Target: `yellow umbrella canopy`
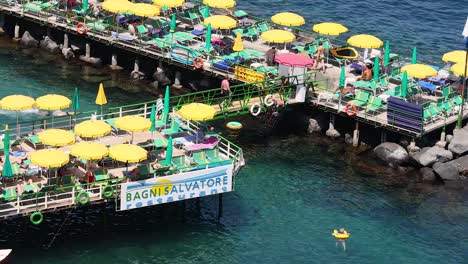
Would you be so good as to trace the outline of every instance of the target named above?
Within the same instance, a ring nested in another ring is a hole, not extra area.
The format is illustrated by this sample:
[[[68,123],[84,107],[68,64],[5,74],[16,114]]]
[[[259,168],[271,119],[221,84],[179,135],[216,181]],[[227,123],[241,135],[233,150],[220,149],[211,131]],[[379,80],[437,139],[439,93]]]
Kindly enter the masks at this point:
[[[341,24],[337,23],[328,22],[324,22],[324,23],[315,24],[312,29],[316,32],[324,35],[337,36],[348,31],[348,28],[347,28]]]
[[[457,63],[451,67],[451,71],[456,74],[462,76],[468,76],[468,70],[465,71],[466,67],[466,66],[465,62],[461,62]]]
[[[22,95],[11,95],[5,97],[0,100],[0,108],[6,110],[17,111],[24,110],[32,108],[35,104],[35,100],[31,97]]]
[[[291,42],[295,40],[295,35],[290,32],[284,30],[280,30],[274,29],[275,30],[270,30],[263,33],[262,33],[260,37],[264,40],[273,43],[287,43]]]
[[[244,50],[242,38],[240,33],[238,31],[237,34],[233,47],[233,51],[238,52],[242,51]]]
[[[203,3],[204,4],[206,4],[211,7],[218,8],[231,8],[235,6],[236,4],[237,3],[233,0],[204,0]]]
[[[143,3],[136,3],[138,4],[133,4],[129,11],[127,11],[135,15],[143,17],[150,17],[158,15],[161,11],[159,7],[154,5]]]
[[[100,137],[106,135],[110,133],[112,128],[109,124],[103,121],[99,120],[88,120],[76,125],[74,129],[75,134],[81,137],[90,138],[95,138]]]
[[[108,155],[108,149],[105,145],[93,142],[81,142],[71,146],[70,150],[70,154],[78,158],[89,160],[98,160],[103,158]]]
[[[461,50],[457,50],[449,52],[448,52],[443,55],[442,60],[445,62],[453,62],[455,63],[464,62],[466,58],[466,53],[468,52]]]
[[[185,1],[183,0],[153,0],[153,3],[159,6],[164,6],[169,8],[178,7],[182,6],[183,5]]]
[[[102,8],[107,11],[114,13],[126,12],[130,10],[133,5],[133,3],[126,0],[107,0],[102,3]]]
[[[49,129],[39,133],[38,137],[39,141],[46,145],[58,147],[59,146],[64,146],[69,145],[75,143],[75,137],[73,133],[69,131],[61,129]]]
[[[140,132],[149,130],[151,126],[151,122],[150,120],[140,116],[122,116],[124,117],[120,117],[115,120],[115,126],[120,129],[130,132]]]
[[[185,118],[190,120],[201,121],[212,119],[215,115],[216,114],[216,110],[211,106],[206,104],[196,103],[191,103],[181,107],[181,108],[178,112],[181,116]]]
[[[72,101],[68,98],[64,96],[55,94],[51,94],[43,96],[42,96],[36,99],[36,105],[39,109],[48,110],[58,110],[62,109],[67,108],[71,105]]]
[[[272,22],[273,22],[280,25],[287,26],[300,26],[305,24],[305,19],[301,16],[297,14],[289,12],[283,12],[275,15],[271,17]]]
[[[109,147],[109,155],[112,159],[123,162],[139,162],[147,159],[147,151],[141,147],[136,145],[126,144],[120,144]]]
[[[425,77],[437,75],[438,72],[432,67],[428,65],[422,64],[410,64],[402,67],[400,71],[402,73],[406,71],[408,76],[415,78],[425,78]]]
[[[374,36],[365,34],[358,34],[360,35],[355,35],[351,37],[347,40],[347,43],[353,46],[360,48],[378,48],[382,46],[383,42],[378,38]]]
[[[211,27],[215,29],[228,29],[235,28],[237,25],[237,21],[232,18],[228,16],[222,15],[214,15],[207,18],[205,18],[204,23],[206,25],[211,24]]]
[[[36,152],[32,153],[30,157],[31,161],[33,164],[41,167],[50,168],[57,168],[62,166],[69,162],[69,155],[65,153],[62,151],[54,149],[43,149]]]

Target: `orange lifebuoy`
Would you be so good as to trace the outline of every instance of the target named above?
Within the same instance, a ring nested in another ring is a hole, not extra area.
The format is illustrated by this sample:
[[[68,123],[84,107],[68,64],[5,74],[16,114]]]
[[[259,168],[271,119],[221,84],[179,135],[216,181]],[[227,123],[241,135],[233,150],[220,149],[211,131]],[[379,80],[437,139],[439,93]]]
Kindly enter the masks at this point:
[[[276,101],[275,99],[276,107],[283,107],[284,106],[284,102],[280,99],[277,99]]]
[[[353,116],[357,114],[357,110],[356,105],[355,105],[351,103],[347,103],[345,107],[345,111],[348,116]]]
[[[193,62],[193,64],[195,68],[199,69],[203,68],[204,64],[204,60],[200,57],[196,57]]]
[[[87,28],[86,24],[85,24],[81,22],[77,24],[76,29],[77,32],[82,35],[87,33]]]

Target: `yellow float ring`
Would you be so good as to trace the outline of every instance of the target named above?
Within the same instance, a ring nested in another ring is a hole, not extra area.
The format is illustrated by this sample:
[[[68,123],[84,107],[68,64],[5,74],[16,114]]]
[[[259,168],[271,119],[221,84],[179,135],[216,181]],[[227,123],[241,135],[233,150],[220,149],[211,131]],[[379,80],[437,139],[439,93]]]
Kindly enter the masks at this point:
[[[333,235],[336,239],[345,240],[347,239],[351,236],[350,235],[348,232],[344,231],[344,233],[340,233],[336,230],[334,230],[332,234],[332,237]]]

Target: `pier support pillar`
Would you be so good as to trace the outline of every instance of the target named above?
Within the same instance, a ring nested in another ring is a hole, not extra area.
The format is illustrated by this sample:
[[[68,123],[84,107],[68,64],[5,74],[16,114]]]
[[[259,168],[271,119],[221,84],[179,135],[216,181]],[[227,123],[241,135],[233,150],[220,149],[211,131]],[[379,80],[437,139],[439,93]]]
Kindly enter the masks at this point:
[[[68,49],[69,47],[69,42],[68,35],[66,34],[64,34],[64,38],[63,49]]]
[[[445,142],[446,140],[446,135],[445,128],[441,133],[440,141]]]
[[[330,119],[329,128],[326,132],[326,135],[333,138],[337,138],[340,137],[340,133],[334,128],[335,126],[335,116],[334,114],[330,114]]]
[[[139,60],[137,59],[135,59],[134,66],[134,68],[130,75],[133,79],[143,79],[144,77],[144,73],[139,71]]]
[[[16,24],[14,28],[14,39],[15,41],[19,41],[20,39],[20,26]]]
[[[174,84],[171,86],[173,87],[177,89],[178,89],[182,88],[181,81],[181,73],[180,71],[176,71],[175,75]]]
[[[356,121],[356,127],[353,134],[353,147],[357,147],[359,142],[359,123],[360,122]]]
[[[381,143],[385,143],[387,140],[387,134],[385,129],[382,129],[381,134]]]
[[[85,52],[85,58],[89,59],[91,56],[90,44],[88,43],[86,43]]]
[[[112,54],[111,61],[110,69],[111,68],[113,70],[120,70],[124,69],[122,67],[118,65],[117,56],[117,54]]]

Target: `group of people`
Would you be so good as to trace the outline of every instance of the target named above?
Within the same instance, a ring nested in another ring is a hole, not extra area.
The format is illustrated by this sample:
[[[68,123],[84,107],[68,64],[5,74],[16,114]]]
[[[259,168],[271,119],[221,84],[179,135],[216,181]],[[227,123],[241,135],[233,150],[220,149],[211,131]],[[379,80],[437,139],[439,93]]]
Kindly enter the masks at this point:
[[[314,54],[309,54],[309,57],[313,60],[313,64],[312,68],[315,70],[318,70],[320,65],[321,70],[324,74],[326,72],[325,57],[325,53],[326,51],[324,47],[322,42],[320,41],[318,44],[317,52]],[[276,49],[277,48],[273,46],[266,52],[265,56],[267,65],[270,66],[274,66],[276,54],[277,53]],[[298,49],[294,49],[294,53],[299,53]]]

